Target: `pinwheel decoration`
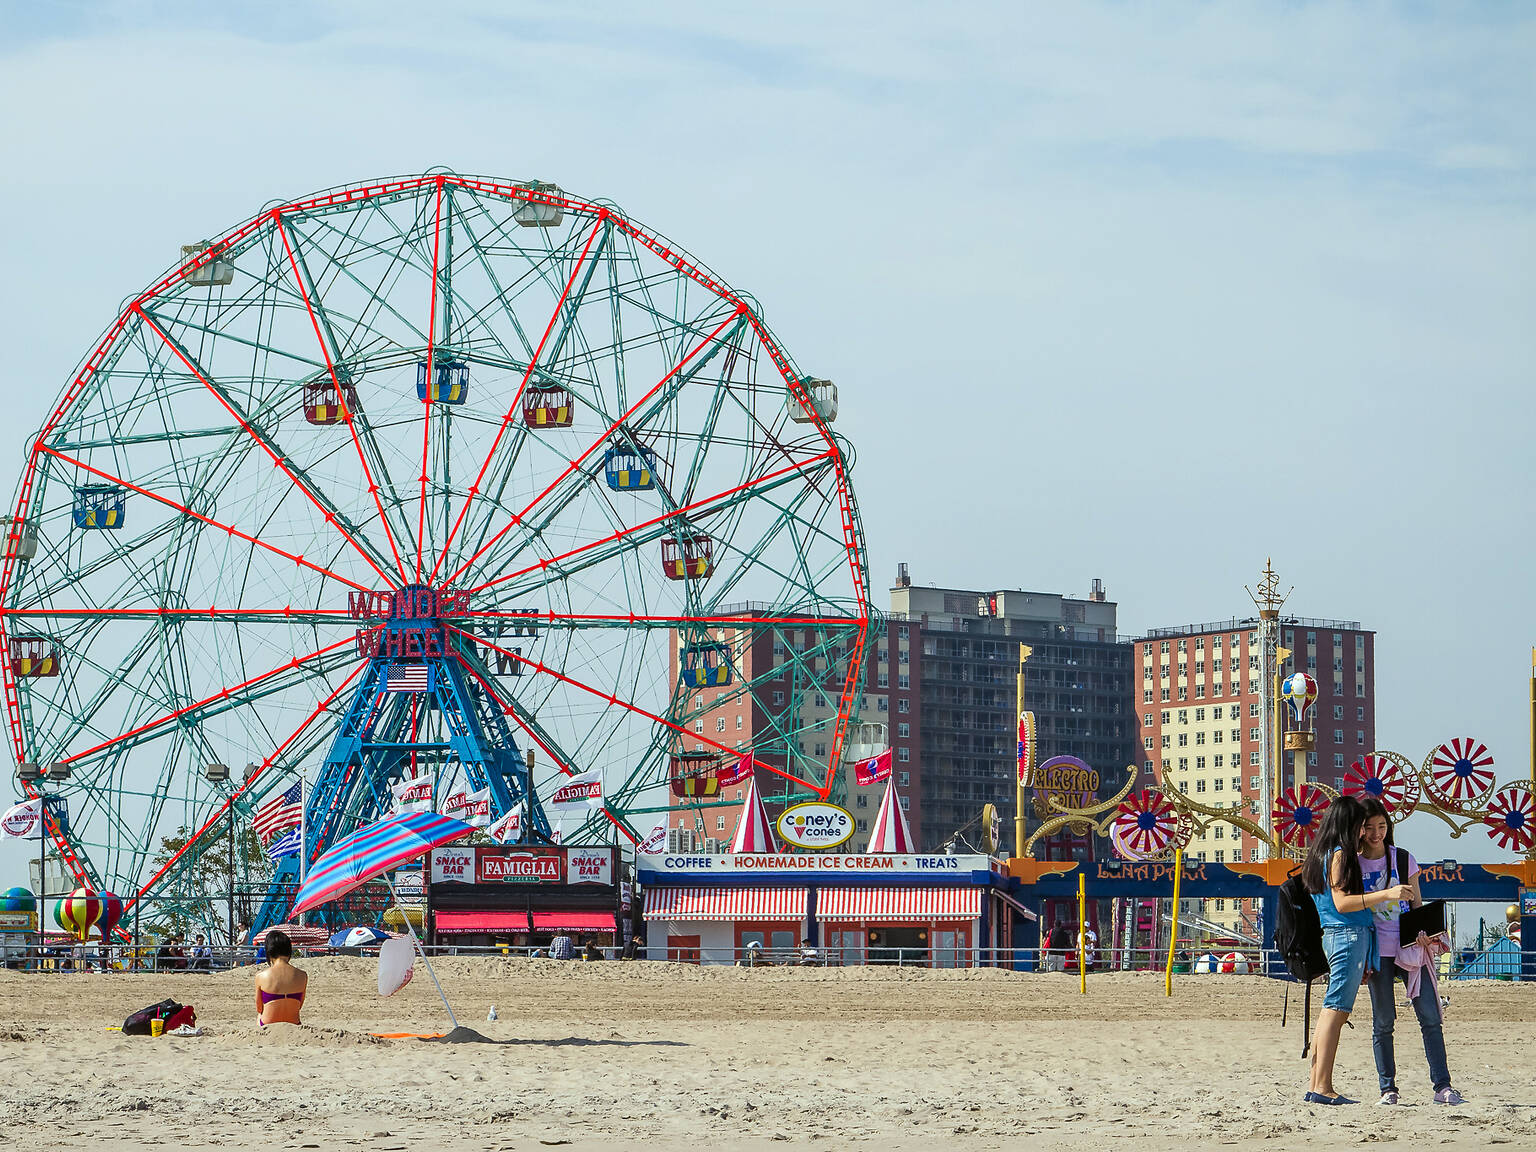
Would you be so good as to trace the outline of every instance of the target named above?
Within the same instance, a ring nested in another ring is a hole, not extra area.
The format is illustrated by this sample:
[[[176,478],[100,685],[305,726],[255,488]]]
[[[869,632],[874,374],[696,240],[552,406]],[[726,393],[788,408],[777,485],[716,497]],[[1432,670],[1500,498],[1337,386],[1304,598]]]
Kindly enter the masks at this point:
[[[1405,772],[1401,766],[1384,756],[1371,754],[1354,763],[1344,779],[1341,790],[1343,794],[1358,799],[1376,798],[1395,817],[1401,819],[1412,813],[1418,803],[1420,792],[1416,776]]]
[[[1431,755],[1426,787],[1432,797],[1443,809],[1458,810],[1477,805],[1487,798],[1494,788],[1494,761],[1485,744],[1472,738],[1457,738],[1440,745]]]
[[[1528,787],[1521,785],[1510,785],[1498,790],[1488,805],[1488,810],[1483,822],[1488,829],[1490,836],[1502,849],[1528,852],[1536,841],[1536,798]]]
[[[1134,792],[1121,802],[1112,825],[1112,841],[1120,854],[1130,859],[1145,860],[1160,855],[1173,845],[1180,830],[1180,821],[1170,802],[1159,792],[1149,789]]]
[[[1275,803],[1272,813],[1273,827],[1284,843],[1295,848],[1306,848],[1316,836],[1323,814],[1330,802],[1326,794],[1316,786],[1303,784],[1282,792]]]

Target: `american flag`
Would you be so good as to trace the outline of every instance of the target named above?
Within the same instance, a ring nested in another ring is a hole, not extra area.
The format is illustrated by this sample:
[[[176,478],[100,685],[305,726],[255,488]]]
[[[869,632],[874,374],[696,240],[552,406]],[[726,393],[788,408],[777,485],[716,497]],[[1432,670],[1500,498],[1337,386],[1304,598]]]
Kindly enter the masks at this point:
[[[266,847],[265,851],[269,858],[275,863],[281,859],[287,857],[297,856],[300,850],[301,828],[293,827]]]
[[[252,824],[253,830],[264,843],[281,833],[300,824],[302,816],[301,783],[295,782],[288,790],[265,801],[255,812]]]
[[[384,690],[388,692],[423,693],[430,691],[430,670],[426,664],[412,664],[408,665],[392,665],[387,668],[385,674]]]

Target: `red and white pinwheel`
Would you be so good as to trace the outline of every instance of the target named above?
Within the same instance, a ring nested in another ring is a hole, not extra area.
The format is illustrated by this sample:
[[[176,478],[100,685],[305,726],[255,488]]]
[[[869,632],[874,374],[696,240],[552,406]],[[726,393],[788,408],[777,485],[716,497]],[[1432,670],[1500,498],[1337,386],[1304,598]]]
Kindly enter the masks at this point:
[[[1112,825],[1112,840],[1119,853],[1131,859],[1150,859],[1168,850],[1179,833],[1179,819],[1171,804],[1161,793],[1148,789],[1133,793],[1121,802]]]
[[[1536,798],[1527,786],[1513,785],[1499,789],[1489,803],[1487,813],[1483,821],[1491,837],[1501,848],[1519,851],[1528,851],[1536,841]]]
[[[1490,795],[1494,787],[1494,761],[1485,744],[1472,738],[1457,738],[1441,745],[1431,755],[1429,778],[1425,783],[1432,798],[1442,807],[1453,810],[1478,805]]]
[[[1407,772],[1397,763],[1381,755],[1371,754],[1354,763],[1344,779],[1341,790],[1343,794],[1358,799],[1376,798],[1395,817],[1402,818],[1412,813],[1418,802],[1420,791],[1416,776]]]
[[[1306,848],[1316,836],[1322,817],[1330,802],[1326,794],[1314,785],[1304,784],[1281,792],[1271,813],[1274,830],[1288,846]]]

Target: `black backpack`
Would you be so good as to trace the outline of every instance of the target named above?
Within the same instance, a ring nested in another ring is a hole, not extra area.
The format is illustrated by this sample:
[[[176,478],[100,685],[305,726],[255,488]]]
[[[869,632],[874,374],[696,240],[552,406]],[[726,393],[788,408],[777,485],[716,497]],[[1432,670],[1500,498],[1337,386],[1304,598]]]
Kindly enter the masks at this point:
[[[168,999],[157,1004],[139,1010],[126,1017],[121,1031],[125,1035],[149,1036],[152,1032],[151,1021],[155,1019],[168,1020],[182,1010],[183,1006],[173,1000]]]
[[[1329,967],[1323,945],[1323,933],[1316,904],[1304,885],[1299,868],[1281,885],[1278,893],[1274,944],[1292,978],[1305,984],[1302,1056],[1309,1052],[1310,996],[1312,981],[1328,973]],[[1285,1024],[1288,1010],[1288,986],[1282,1016],[1282,1028]]]

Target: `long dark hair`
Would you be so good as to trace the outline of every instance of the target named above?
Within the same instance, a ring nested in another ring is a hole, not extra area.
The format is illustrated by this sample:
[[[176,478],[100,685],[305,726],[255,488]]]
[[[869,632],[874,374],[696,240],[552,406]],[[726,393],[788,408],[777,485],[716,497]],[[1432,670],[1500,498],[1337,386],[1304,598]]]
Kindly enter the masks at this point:
[[[1384,844],[1389,851],[1395,848],[1394,833],[1394,821],[1382,801],[1373,796],[1363,798],[1359,801],[1364,811],[1362,823],[1378,817],[1385,818],[1387,829]]]
[[[1330,859],[1335,849],[1342,850],[1343,860],[1342,890],[1347,894],[1363,894],[1362,876],[1357,853],[1361,829],[1365,816],[1365,808],[1359,801],[1347,796],[1341,796],[1330,804],[1323,815],[1319,831],[1309,850],[1303,866],[1303,882],[1309,893],[1322,895],[1330,890]]]
[[[292,958],[292,946],[290,938],[284,933],[273,929],[265,938],[265,951],[269,960],[277,958]]]

